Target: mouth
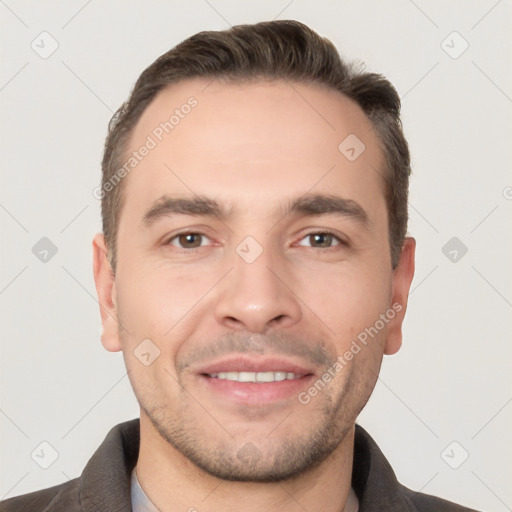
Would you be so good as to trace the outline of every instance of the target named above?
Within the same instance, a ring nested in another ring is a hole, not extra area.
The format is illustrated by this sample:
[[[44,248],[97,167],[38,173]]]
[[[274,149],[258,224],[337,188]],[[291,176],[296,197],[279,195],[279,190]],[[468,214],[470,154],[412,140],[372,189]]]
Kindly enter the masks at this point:
[[[301,378],[305,375],[296,374],[292,372],[280,371],[249,372],[247,371],[229,371],[227,372],[222,372],[210,374],[207,374],[208,377],[224,380],[239,382],[267,383],[272,382],[278,382],[288,380],[296,380]]]
[[[286,358],[235,356],[213,362],[197,370],[196,374],[206,391],[221,399],[224,404],[227,400],[238,404],[253,405],[262,405],[292,399],[314,378],[313,370]]]

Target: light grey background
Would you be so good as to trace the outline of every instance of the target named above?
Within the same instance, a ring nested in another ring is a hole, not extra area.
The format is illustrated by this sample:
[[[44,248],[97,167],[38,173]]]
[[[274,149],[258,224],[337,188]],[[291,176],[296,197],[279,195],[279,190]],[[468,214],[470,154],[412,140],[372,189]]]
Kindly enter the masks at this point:
[[[2,227],[2,258],[0,268],[0,307],[2,318],[0,401],[1,456],[0,499],[51,486],[77,476],[112,425],[138,416],[138,407],[127,378],[121,353],[107,353],[100,344],[100,318],[92,276],[91,239],[100,228],[100,205],[91,192],[99,184],[102,147],[109,118],[129,92],[140,72],[164,51],[197,31],[279,18],[301,20],[332,40],[344,56],[364,60],[369,70],[383,73],[395,84],[403,100],[403,120],[413,157],[409,232],[417,238],[417,268],[406,319],[404,346],[396,356],[386,357],[375,392],[359,420],[381,446],[404,485],[487,511],[511,510],[512,413],[511,364],[512,253],[511,224],[512,197],[511,152],[512,104],[512,5],[510,1],[301,1],[243,2],[212,0],[127,2],[88,0],[38,3],[19,0],[0,0],[2,59],[0,84],[2,185],[0,192],[0,219]],[[42,263],[31,250],[42,237],[48,237],[59,251]],[[45,60],[38,54],[50,51],[52,40],[41,32],[46,31],[59,43],[56,51]],[[59,455],[47,470],[37,465],[51,462],[52,449],[40,442],[47,441]],[[457,237],[456,246],[441,250],[452,237]],[[462,258],[460,242],[469,249]]]

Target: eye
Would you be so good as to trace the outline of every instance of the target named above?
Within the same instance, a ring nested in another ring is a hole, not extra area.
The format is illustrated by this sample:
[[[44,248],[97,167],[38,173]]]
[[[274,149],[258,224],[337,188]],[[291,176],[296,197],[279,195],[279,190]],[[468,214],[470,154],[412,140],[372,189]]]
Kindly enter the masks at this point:
[[[308,247],[321,248],[328,248],[339,245],[343,245],[344,243],[341,239],[332,233],[328,232],[318,232],[314,233],[311,233],[305,236],[299,243],[299,245]],[[303,243],[308,241],[310,243]]]
[[[200,233],[190,232],[179,234],[171,238],[168,242],[168,244],[177,247],[185,249],[192,249],[200,247],[206,245],[205,241],[209,239],[204,234]]]

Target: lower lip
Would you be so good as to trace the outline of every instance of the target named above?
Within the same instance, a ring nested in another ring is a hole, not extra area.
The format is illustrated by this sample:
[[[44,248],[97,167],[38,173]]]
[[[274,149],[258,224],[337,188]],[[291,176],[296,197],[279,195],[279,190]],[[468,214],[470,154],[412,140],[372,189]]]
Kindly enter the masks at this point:
[[[230,401],[242,404],[259,405],[286,400],[298,395],[300,391],[307,387],[314,376],[310,374],[297,379],[269,382],[265,383],[243,382],[234,381],[209,377],[205,375],[200,375],[201,380],[206,384],[210,390],[221,395]]]

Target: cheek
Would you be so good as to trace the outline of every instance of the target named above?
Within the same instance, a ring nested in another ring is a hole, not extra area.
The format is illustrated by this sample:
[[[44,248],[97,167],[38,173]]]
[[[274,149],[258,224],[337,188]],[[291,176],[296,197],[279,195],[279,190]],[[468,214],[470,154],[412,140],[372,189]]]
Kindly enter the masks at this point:
[[[165,329],[165,324],[171,323],[173,319],[182,315],[189,301],[189,296],[193,296],[194,286],[197,290],[197,279],[192,276],[169,269],[151,267],[143,262],[123,268],[118,274],[118,281],[123,284],[117,287],[118,295],[122,300],[123,314],[126,321],[137,326],[140,320],[144,321],[148,327]],[[167,325],[168,330],[172,325]]]
[[[391,283],[388,276],[377,267],[369,268],[357,268],[357,266],[341,263],[336,270],[317,268],[314,273],[303,273],[299,280],[300,284],[297,288],[297,294],[308,308],[324,323],[329,327],[334,338],[338,340],[341,345],[348,343],[364,329],[373,326],[380,316],[389,306],[389,299],[391,291]]]
[[[167,361],[173,361],[182,344],[186,341],[197,326],[197,318],[199,313],[205,314],[204,308],[208,301],[203,299],[218,279],[214,272],[207,269],[186,270],[187,272],[163,265],[151,268],[141,263],[130,268],[126,266],[118,275],[119,283],[123,283],[118,288],[118,320],[124,328],[123,343],[125,352],[142,351],[138,347],[147,338],[156,345],[155,352],[160,351]],[[173,366],[170,371],[175,372]]]

